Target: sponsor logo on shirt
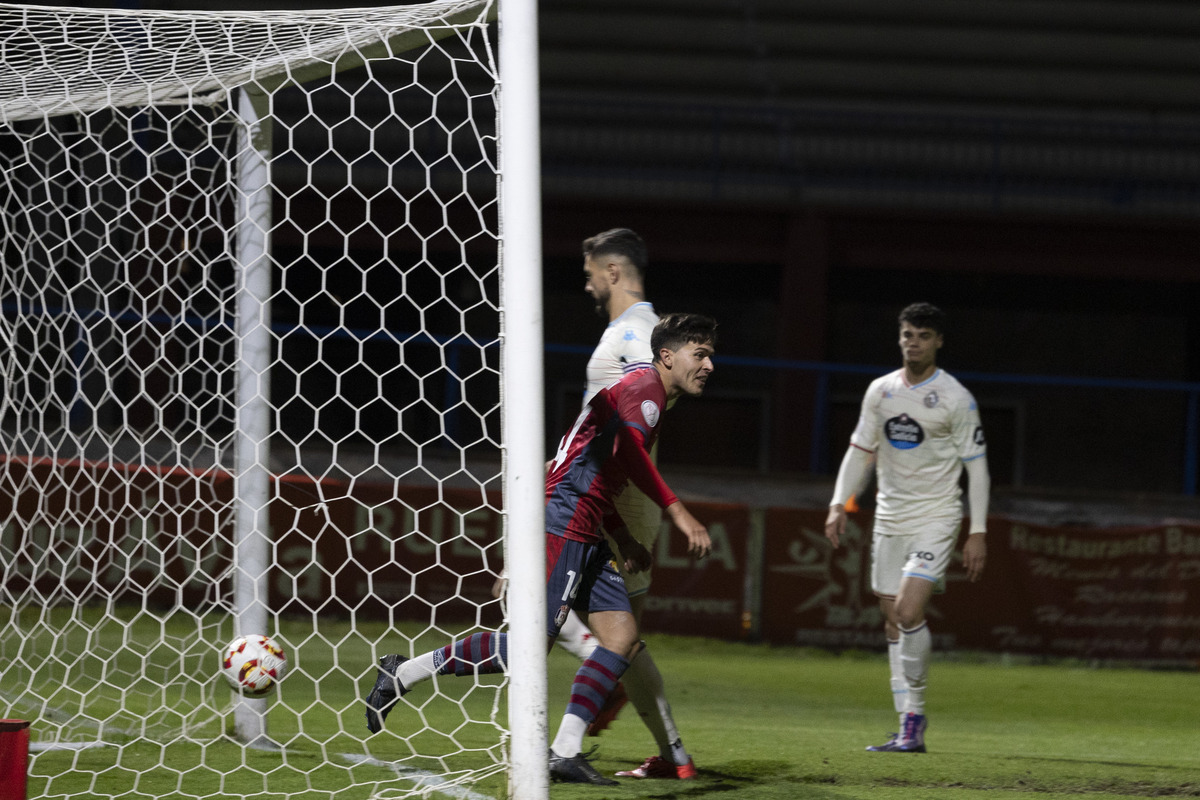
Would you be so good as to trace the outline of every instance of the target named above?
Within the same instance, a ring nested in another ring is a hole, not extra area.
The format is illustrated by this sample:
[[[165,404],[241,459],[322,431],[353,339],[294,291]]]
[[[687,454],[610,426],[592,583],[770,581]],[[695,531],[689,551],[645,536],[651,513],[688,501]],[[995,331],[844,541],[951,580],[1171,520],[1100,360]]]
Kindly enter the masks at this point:
[[[641,410],[645,421],[648,427],[653,428],[656,426],[660,416],[660,409],[652,400],[645,400],[641,405]]]
[[[884,434],[891,445],[898,449],[911,449],[920,445],[924,438],[924,431],[918,422],[904,413],[899,416],[891,418],[884,423]]]

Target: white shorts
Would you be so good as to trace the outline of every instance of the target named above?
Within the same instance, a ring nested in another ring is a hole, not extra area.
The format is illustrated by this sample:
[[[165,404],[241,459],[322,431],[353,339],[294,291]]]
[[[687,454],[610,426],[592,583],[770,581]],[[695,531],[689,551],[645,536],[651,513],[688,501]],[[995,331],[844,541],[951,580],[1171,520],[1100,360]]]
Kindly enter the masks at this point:
[[[635,487],[630,485],[617,497],[614,505],[629,529],[633,537],[638,541],[654,556],[656,541],[662,525],[662,512],[657,505]],[[648,593],[651,582],[651,570],[634,573],[629,573],[625,570],[623,557],[618,556],[618,567],[630,598]],[[610,546],[615,554],[620,554],[620,550],[609,538]]]
[[[962,522],[960,515],[949,517],[926,519],[919,524],[920,530],[915,532],[901,532],[887,523],[876,521],[872,543],[872,589],[877,596],[894,597],[898,594],[902,580],[908,576],[940,584],[944,577],[956,545]]]

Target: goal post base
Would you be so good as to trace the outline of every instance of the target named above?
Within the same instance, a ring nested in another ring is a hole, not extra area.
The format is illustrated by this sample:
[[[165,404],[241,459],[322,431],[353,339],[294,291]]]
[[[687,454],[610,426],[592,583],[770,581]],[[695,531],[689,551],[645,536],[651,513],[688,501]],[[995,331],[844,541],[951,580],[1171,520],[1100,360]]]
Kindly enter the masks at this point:
[[[27,800],[27,786],[30,721],[12,719],[1,719],[0,724],[0,800]]]

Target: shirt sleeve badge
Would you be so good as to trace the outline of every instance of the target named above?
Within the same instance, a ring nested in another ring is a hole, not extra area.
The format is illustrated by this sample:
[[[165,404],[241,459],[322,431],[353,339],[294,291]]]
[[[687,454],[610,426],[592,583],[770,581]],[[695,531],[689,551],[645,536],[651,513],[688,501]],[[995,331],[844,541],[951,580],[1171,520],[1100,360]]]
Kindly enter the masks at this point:
[[[658,405],[650,400],[644,400],[641,405],[641,410],[645,421],[648,427],[652,428],[656,427],[660,417],[660,409]]]

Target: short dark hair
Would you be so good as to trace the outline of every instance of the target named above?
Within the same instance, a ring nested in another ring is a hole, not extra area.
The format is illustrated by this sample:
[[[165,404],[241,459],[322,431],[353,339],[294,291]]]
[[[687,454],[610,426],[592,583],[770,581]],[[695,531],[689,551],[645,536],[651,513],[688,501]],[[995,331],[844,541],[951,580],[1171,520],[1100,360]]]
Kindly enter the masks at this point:
[[[690,343],[715,345],[717,338],[717,322],[712,318],[701,314],[685,313],[670,313],[662,316],[652,332],[651,341],[654,362],[660,361],[660,351],[664,348],[674,351]]]
[[[641,237],[630,228],[614,228],[602,232],[583,240],[583,256],[595,258],[604,255],[618,255],[623,257],[637,269],[641,276],[645,276],[648,260],[647,248]]]
[[[907,322],[914,327],[933,330],[940,335],[945,332],[945,315],[943,311],[930,303],[918,302],[908,305],[901,312],[897,321],[901,324]]]

